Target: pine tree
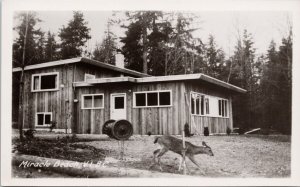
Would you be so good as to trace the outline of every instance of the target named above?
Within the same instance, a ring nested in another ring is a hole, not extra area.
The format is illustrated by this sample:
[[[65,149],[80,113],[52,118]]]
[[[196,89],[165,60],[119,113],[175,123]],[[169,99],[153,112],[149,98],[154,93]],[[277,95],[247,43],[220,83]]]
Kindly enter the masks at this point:
[[[223,74],[225,62],[225,55],[222,49],[217,47],[214,36],[210,35],[209,36],[208,42],[206,45],[205,52],[206,70],[206,74],[219,79],[224,80]]]
[[[59,46],[56,42],[55,37],[54,33],[53,35],[50,31],[48,31],[47,36],[47,38],[45,46],[45,61],[54,61],[59,59],[59,57],[58,50]]]
[[[83,13],[74,10],[73,15],[73,19],[69,21],[68,25],[67,27],[63,26],[63,28],[61,28],[58,36],[60,37],[61,41],[61,58],[64,59],[77,57],[82,55],[83,51],[83,47],[85,47],[85,43],[92,37],[89,34],[90,28],[86,27],[88,23],[84,20]]]
[[[40,28],[36,28],[36,24],[42,21],[36,16],[38,15],[34,12],[22,12],[16,16],[16,20],[20,20],[20,24],[15,27],[14,30],[18,32],[18,36],[16,39],[13,44],[13,67],[20,67],[32,64],[42,63],[44,59],[39,59],[42,57],[38,54],[43,47],[43,39],[44,35]],[[26,37],[26,42],[25,39],[25,35]]]
[[[101,43],[97,43],[96,46],[95,50],[93,52],[93,59],[97,60],[101,62],[107,63],[115,65],[115,55],[117,50],[116,37],[111,31],[110,28],[112,24],[112,22],[108,22],[107,25],[107,29],[105,32],[105,36],[102,41]]]
[[[24,70],[27,65],[39,63],[43,62],[43,59],[37,53],[43,49],[43,34],[40,29],[35,28],[36,24],[41,21],[37,16],[35,12],[23,12],[18,14],[16,18],[20,20],[20,24],[14,28],[17,32],[19,36],[13,43],[13,67],[17,66],[21,67],[21,73],[14,76],[13,87],[13,92],[14,96],[13,103],[14,108],[18,108],[19,110],[17,115],[18,119],[19,132],[20,140],[23,141],[23,127],[24,105],[24,94],[25,96],[24,87]],[[38,40],[35,39],[38,38]]]

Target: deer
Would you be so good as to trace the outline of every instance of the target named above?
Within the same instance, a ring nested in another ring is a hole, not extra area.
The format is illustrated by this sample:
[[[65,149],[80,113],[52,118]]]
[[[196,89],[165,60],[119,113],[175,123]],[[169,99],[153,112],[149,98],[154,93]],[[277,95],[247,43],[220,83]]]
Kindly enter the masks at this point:
[[[160,168],[161,171],[163,171],[161,165],[160,160],[163,155],[170,150],[171,151],[180,155],[181,155],[181,159],[178,171],[179,169],[180,171],[183,157],[183,143],[181,139],[176,138],[172,136],[165,135],[160,137],[156,137],[154,141],[154,144],[158,143],[162,149],[158,149],[153,152],[153,163],[150,167],[151,169],[154,165],[158,164]],[[196,160],[195,161],[194,155],[201,154],[206,154],[210,156],[214,156],[211,147],[210,147],[203,141],[201,146],[196,146],[189,142],[185,142],[185,156],[189,158],[199,169],[201,167],[200,166]]]

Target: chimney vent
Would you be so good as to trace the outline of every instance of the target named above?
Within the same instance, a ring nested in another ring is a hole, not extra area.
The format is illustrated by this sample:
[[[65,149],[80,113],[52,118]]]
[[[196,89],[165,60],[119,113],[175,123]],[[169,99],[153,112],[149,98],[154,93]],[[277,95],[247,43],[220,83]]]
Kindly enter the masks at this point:
[[[115,65],[120,68],[124,68],[124,57],[121,53],[117,53],[115,56]]]

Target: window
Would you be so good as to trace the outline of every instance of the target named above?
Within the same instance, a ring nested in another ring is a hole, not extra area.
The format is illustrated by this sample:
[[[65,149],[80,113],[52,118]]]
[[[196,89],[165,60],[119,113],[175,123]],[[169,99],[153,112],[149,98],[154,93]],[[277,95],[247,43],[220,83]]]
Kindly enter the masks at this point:
[[[228,117],[228,100],[223,99],[219,99],[218,103],[219,109],[219,116],[226,117]]]
[[[192,114],[201,115],[207,114],[208,111],[209,114],[209,103],[205,101],[208,101],[208,98],[204,95],[196,93],[192,93],[191,96],[191,112]],[[205,108],[207,111],[205,114]]]
[[[191,105],[190,103],[191,110],[191,114],[196,115],[204,116],[217,117],[227,117],[229,116],[228,107],[228,100],[212,96],[209,96],[204,94],[192,92],[191,95]]]
[[[52,113],[50,112],[40,112],[36,113],[36,126],[39,127],[47,126],[47,127],[51,125],[52,117]]]
[[[171,91],[167,90],[169,91],[158,91],[140,92],[135,92],[134,95],[134,107],[166,107],[171,106]]]
[[[53,91],[58,90],[58,72],[53,72],[55,73],[50,73],[36,74],[32,75],[32,90],[33,92],[40,91]]]
[[[125,101],[124,103],[124,97],[114,97],[115,101],[115,109],[124,109],[124,105]]]
[[[211,113],[209,111],[209,98],[205,98],[205,108],[206,114],[207,114]]]
[[[85,83],[87,80],[94,79],[96,78],[96,76],[91,74],[85,73],[84,79]]]
[[[100,109],[104,108],[104,94],[85,94],[87,95],[82,95],[82,109]]]

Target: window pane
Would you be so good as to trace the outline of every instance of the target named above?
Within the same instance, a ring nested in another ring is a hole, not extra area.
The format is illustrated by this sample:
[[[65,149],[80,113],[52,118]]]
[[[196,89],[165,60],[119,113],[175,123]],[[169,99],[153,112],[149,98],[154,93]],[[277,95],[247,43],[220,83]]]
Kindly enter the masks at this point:
[[[224,105],[225,103],[224,108],[225,112],[224,116],[227,117],[227,100],[225,100]]]
[[[45,124],[49,125],[51,120],[51,115],[49,114],[45,114]]]
[[[34,76],[33,81],[33,90],[39,90],[39,76]]]
[[[204,115],[204,96],[202,94],[201,99],[201,115]]]
[[[196,99],[196,114],[200,114],[200,100],[198,96]]]
[[[37,125],[43,125],[44,123],[44,114],[37,114],[37,119],[38,117],[37,121],[38,119]]]
[[[41,89],[55,89],[56,87],[56,79],[57,75],[44,75],[42,76],[41,77]]]
[[[147,102],[148,106],[157,106],[158,104],[158,93],[147,93]]]
[[[159,105],[171,105],[171,101],[170,92],[160,92],[159,95]]]
[[[96,108],[103,107],[103,96],[101,95],[94,95],[94,107]]]
[[[211,113],[209,111],[209,98],[205,98],[206,114],[207,114]]]
[[[146,94],[144,93],[137,93],[135,94],[136,98],[136,106],[146,106]]]
[[[84,108],[92,108],[92,96],[84,96]]]
[[[124,97],[115,97],[115,109],[124,109]]]
[[[191,101],[191,113],[194,114],[195,114],[194,105],[194,101],[195,101],[193,97],[193,96],[192,94]]]
[[[226,101],[222,100],[222,116],[224,117],[225,112],[224,103]]]
[[[222,113],[222,111],[221,113],[222,109],[222,101],[220,100],[218,100],[218,104],[219,114],[221,117]]]

